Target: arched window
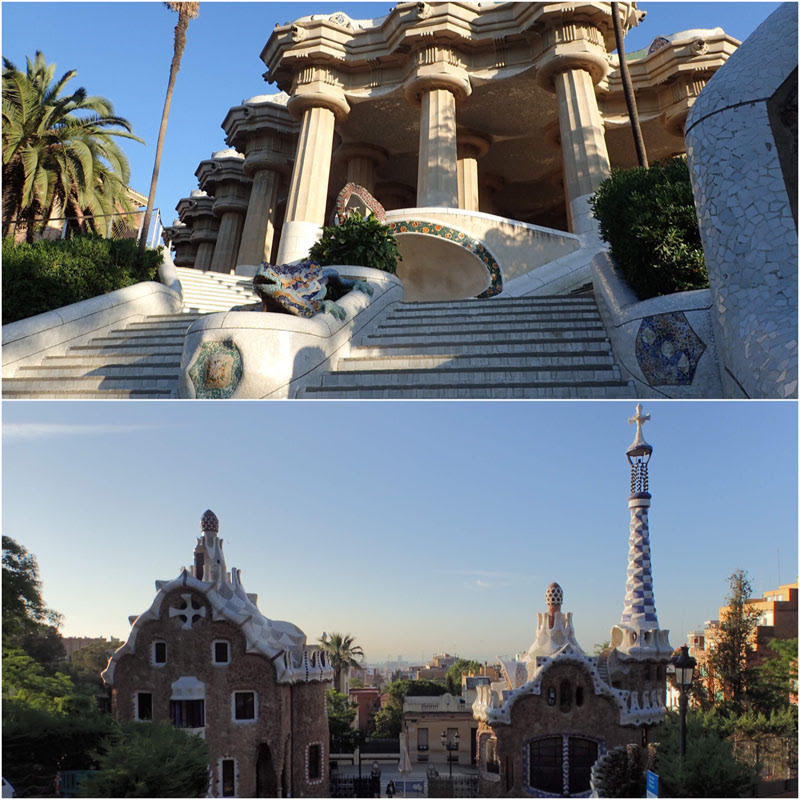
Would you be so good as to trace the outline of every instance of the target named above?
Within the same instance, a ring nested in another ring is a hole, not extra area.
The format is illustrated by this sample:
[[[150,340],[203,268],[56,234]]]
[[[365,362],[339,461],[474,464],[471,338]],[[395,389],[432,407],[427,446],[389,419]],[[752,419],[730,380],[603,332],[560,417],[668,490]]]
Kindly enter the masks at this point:
[[[584,701],[584,691],[583,686],[577,686],[575,692],[575,700],[576,706],[582,706]]]
[[[561,796],[585,796],[590,790],[590,778],[591,768],[601,753],[601,748],[597,741],[589,738],[565,734],[558,736],[550,736],[532,740],[528,744],[528,759],[527,788],[535,792]]]

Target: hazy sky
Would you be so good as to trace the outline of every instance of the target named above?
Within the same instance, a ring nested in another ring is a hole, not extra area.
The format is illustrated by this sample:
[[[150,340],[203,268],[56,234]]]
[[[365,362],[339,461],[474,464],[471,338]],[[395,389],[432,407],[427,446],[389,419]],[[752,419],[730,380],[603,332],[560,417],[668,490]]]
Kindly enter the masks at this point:
[[[573,612],[577,638],[587,650],[607,638],[623,607],[627,563],[629,470],[624,451],[633,438],[633,402],[252,402],[4,402],[3,407],[3,530],[38,556],[46,603],[64,614],[64,635],[127,635],[127,616],[145,611],[155,595],[154,579],[170,579],[191,562],[202,513],[209,507],[219,516],[228,566],[242,568],[245,589],[257,593],[264,615],[297,623],[314,642],[324,630],[353,633],[373,662],[401,655],[415,663],[443,650],[483,660],[528,648],[547,585],[555,579],[565,590],[564,610]],[[650,521],[655,597],[661,627],[672,629],[672,645],[682,644],[686,633],[716,615],[733,569],[747,569],[757,594],[797,577],[797,407],[794,402],[645,402],[652,419],[643,429],[654,450],[650,466],[652,502]]]
[[[49,63],[56,62],[58,76],[73,68],[79,74],[66,88],[71,91],[82,85],[91,93],[112,99],[117,113],[131,121],[134,131],[146,144],[120,140],[131,164],[131,186],[143,194],[148,193],[169,68],[176,15],[159,2],[44,2],[2,2],[2,54],[24,70],[26,57],[41,49]],[[185,54],[177,81],[165,143],[156,203],[168,225],[176,217],[175,204],[198,186],[194,173],[200,161],[226,146],[221,124],[229,108],[252,96],[277,91],[277,86],[264,84],[265,66],[258,57],[274,26],[307,14],[344,11],[354,18],[372,18],[386,15],[394,3],[343,3],[201,2],[199,17],[190,23]],[[720,26],[737,39],[744,39],[780,4],[769,2],[640,2],[639,7],[649,12],[644,22],[627,35],[626,48],[630,51],[647,47],[656,36],[688,29]]]

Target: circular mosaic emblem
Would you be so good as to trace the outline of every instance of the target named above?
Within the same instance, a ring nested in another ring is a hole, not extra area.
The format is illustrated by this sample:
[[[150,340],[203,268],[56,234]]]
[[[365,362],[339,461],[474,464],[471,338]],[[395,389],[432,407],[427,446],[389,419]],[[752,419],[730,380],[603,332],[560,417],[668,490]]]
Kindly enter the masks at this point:
[[[643,318],[636,337],[635,348],[637,361],[645,377],[650,385],[688,385],[692,383],[699,360],[706,348],[705,344],[694,331],[683,312],[678,311]]]
[[[198,399],[225,399],[230,397],[238,386],[242,377],[242,358],[239,350],[230,339],[222,342],[204,342],[198,355],[188,372]]]

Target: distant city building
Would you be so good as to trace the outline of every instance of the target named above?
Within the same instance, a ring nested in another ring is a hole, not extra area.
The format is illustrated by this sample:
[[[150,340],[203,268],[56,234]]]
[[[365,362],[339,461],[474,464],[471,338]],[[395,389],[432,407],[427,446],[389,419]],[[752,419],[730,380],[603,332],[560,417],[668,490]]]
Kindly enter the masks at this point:
[[[352,726],[368,735],[374,730],[374,719],[375,715],[381,706],[381,692],[379,688],[373,687],[352,688],[352,686],[349,691],[349,700],[357,704],[357,713]]]
[[[638,405],[631,421],[637,424],[635,440],[626,451],[631,470],[630,533],[624,607],[620,621],[611,628],[611,646],[598,656],[587,656],[575,638],[571,613],[562,613],[563,590],[554,582],[545,590],[546,611],[538,614],[537,636],[526,652],[513,659],[502,660],[503,680],[476,687],[477,698],[472,708],[478,722],[478,763],[481,796],[590,796],[590,775],[593,764],[612,748],[632,744],[646,745],[665,716],[666,667],[672,655],[667,630],[660,629],[655,608],[650,555],[648,513],[651,497],[648,486],[648,463],[653,449],[642,437],[642,425],[648,418]]]
[[[184,568],[172,581],[156,581],[157,594],[147,611],[132,619],[132,628],[125,644],[114,653],[101,677],[112,687],[112,711],[119,720],[166,721],[205,738],[209,749],[209,797],[324,797],[329,795],[328,756],[329,736],[325,694],[334,674],[323,651],[306,643],[306,635],[292,623],[268,620],[258,609],[256,596],[245,592],[237,568],[227,572],[217,516],[208,510],[203,515],[192,568]]]
[[[448,693],[440,696],[406,696],[403,705],[403,730],[405,734],[411,764],[427,763],[442,764],[452,763],[469,766],[475,764],[477,752],[477,723],[473,716],[471,707],[463,697],[454,697]],[[450,745],[450,750],[442,743],[442,733]]]

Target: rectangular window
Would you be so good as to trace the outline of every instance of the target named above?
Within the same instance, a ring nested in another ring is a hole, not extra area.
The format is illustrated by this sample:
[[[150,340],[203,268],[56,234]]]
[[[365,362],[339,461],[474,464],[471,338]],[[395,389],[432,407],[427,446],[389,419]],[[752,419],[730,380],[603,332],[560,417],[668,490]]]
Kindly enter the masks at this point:
[[[417,751],[426,751],[429,749],[428,740],[428,734],[429,732],[427,728],[418,728],[417,744]]]
[[[321,778],[322,760],[321,746],[318,744],[311,744],[308,749],[308,777],[309,781],[319,780]]]
[[[529,781],[532,788],[552,794],[563,795],[562,750],[562,738],[560,736],[543,738],[530,743]]]
[[[167,647],[166,642],[160,641],[153,642],[153,660],[155,664],[165,664],[167,661]]]
[[[230,653],[229,643],[226,641],[218,641],[214,643],[214,662],[217,664],[227,664],[230,660],[229,651]]]
[[[204,713],[204,700],[170,700],[170,717],[174,726],[180,728],[200,728],[205,726]]]
[[[235,796],[235,762],[231,759],[223,759],[221,769],[222,789],[221,793],[223,797],[231,797]]]
[[[136,719],[140,721],[152,721],[152,694],[148,692],[137,692],[137,699],[136,712],[137,714]]]
[[[486,746],[486,770],[488,773],[499,774],[500,770],[500,764],[497,749],[497,742],[496,738],[492,737],[487,739]]]
[[[250,691],[248,692],[234,692],[234,720],[255,720],[255,693]]]

